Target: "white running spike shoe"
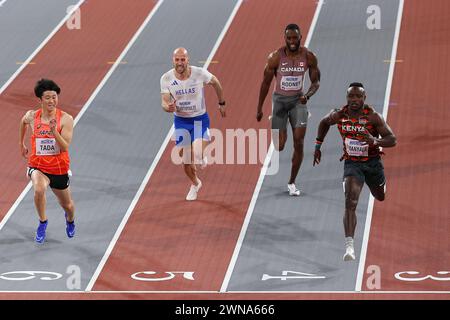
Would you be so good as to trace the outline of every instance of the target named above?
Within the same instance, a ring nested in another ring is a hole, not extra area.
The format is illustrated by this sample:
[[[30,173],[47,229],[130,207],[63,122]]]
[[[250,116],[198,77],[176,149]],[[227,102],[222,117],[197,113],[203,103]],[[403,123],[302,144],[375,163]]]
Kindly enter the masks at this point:
[[[288,184],[287,187],[288,187],[289,195],[292,196],[299,196],[301,192],[300,190],[296,188],[295,184]]]
[[[352,242],[346,243],[346,251],[343,257],[343,260],[346,261],[351,261],[356,259],[353,243],[353,240]]]
[[[186,200],[191,201],[198,199],[197,198],[197,194],[199,190],[202,186],[202,183],[199,179],[199,184],[197,186],[193,185],[191,185],[190,189],[186,197]]]

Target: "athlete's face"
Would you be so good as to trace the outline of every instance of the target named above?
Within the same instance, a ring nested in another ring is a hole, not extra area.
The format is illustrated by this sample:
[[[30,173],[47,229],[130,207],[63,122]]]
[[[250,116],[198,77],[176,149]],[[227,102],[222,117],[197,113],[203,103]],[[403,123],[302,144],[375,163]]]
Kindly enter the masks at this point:
[[[359,87],[352,87],[347,90],[347,103],[350,109],[356,111],[363,107],[366,97],[364,89]]]
[[[41,99],[42,107],[48,111],[53,111],[56,107],[58,104],[58,95],[56,91],[44,91],[42,96]]]
[[[296,52],[299,48],[300,47],[301,35],[299,31],[297,30],[287,30],[285,33],[285,38],[286,46],[290,52]]]
[[[183,53],[175,53],[173,56],[173,64],[174,68],[177,73],[182,74],[186,71],[189,63],[189,58],[187,54]]]

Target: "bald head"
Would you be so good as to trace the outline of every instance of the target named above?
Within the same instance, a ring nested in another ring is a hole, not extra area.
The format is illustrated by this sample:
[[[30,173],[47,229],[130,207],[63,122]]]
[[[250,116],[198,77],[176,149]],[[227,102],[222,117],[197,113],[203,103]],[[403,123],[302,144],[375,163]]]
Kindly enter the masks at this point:
[[[176,55],[181,55],[188,56],[188,50],[183,47],[178,47],[180,48],[176,48],[173,53],[174,57]]]

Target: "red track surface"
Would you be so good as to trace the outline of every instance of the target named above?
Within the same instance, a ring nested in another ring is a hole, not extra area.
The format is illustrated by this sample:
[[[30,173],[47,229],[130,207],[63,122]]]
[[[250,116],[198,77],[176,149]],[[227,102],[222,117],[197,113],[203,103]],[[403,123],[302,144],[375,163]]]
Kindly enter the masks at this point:
[[[366,265],[380,265],[382,277],[381,290],[443,290],[450,291],[450,281],[427,280],[414,282],[401,281],[394,278],[394,274],[403,271],[417,271],[421,274],[409,277],[423,277],[430,275],[449,278],[450,274],[438,276],[437,271],[449,271],[450,261],[450,213],[449,208],[450,182],[450,130],[448,126],[450,115],[448,104],[450,97],[450,61],[450,39],[448,35],[450,31],[450,2],[443,0],[436,0],[431,4],[421,0],[405,1],[397,58],[404,61],[396,64],[388,120],[388,122],[398,137],[398,146],[394,149],[387,149],[385,160],[387,180],[387,197],[384,203],[375,203]],[[366,288],[364,278],[362,290]]]
[[[81,7],[81,29],[70,30],[64,25],[35,57],[32,64],[28,65],[0,96],[0,103],[2,110],[0,121],[1,148],[3,161],[0,166],[0,173],[2,180],[0,187],[0,219],[2,219],[18,197],[28,182],[25,176],[26,161],[20,156],[20,150],[18,144],[18,125],[21,118],[27,110],[34,108],[37,104],[37,99],[34,95],[33,90],[35,82],[42,77],[53,79],[59,84],[62,90],[60,98],[61,108],[68,112],[75,117],[112,65],[107,63],[116,59],[154,6],[154,2],[143,0],[129,2],[117,0],[109,1],[91,1],[84,3]]]
[[[261,165],[214,165],[199,173],[204,185],[196,202],[189,203],[184,200],[190,185],[181,167],[175,167],[170,158],[172,142],[164,153],[101,274],[93,290],[219,290],[222,283],[240,232],[242,224],[260,172]],[[266,128],[268,121],[258,125],[255,118],[259,87],[265,62],[269,53],[283,44],[282,32],[286,24],[294,21],[300,23],[305,40],[316,6],[316,1],[265,1],[244,1],[214,59],[219,62],[209,68],[222,82],[228,107],[227,119],[220,119],[213,90],[208,92],[207,99],[212,127],[223,131],[227,128]],[[159,272],[172,271],[194,271],[195,281],[188,281],[180,277],[158,283],[132,280],[130,274],[146,270]],[[270,95],[265,106],[266,118],[270,113]]]

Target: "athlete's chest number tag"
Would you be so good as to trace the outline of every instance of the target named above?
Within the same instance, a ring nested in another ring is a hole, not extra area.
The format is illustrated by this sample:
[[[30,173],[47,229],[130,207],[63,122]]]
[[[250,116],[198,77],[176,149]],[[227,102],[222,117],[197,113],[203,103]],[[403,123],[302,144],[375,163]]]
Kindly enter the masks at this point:
[[[280,84],[280,88],[285,91],[298,90],[300,90],[302,87],[302,76],[282,76]]]
[[[358,140],[347,138],[345,138],[345,145],[348,156],[366,157],[368,156],[368,152],[369,146],[366,142],[363,142]]]
[[[193,276],[194,272],[185,272],[181,271],[171,272],[166,272],[164,273],[168,275],[164,277],[153,277],[153,276],[158,273],[154,271],[141,271],[143,272],[138,272],[131,275],[131,278],[135,280],[142,281],[164,281],[171,280],[175,278],[176,274],[182,274],[184,279],[190,280],[193,281],[194,277]]]
[[[59,146],[54,138],[36,138],[36,154],[39,155],[55,155],[60,154],[60,150]]]

